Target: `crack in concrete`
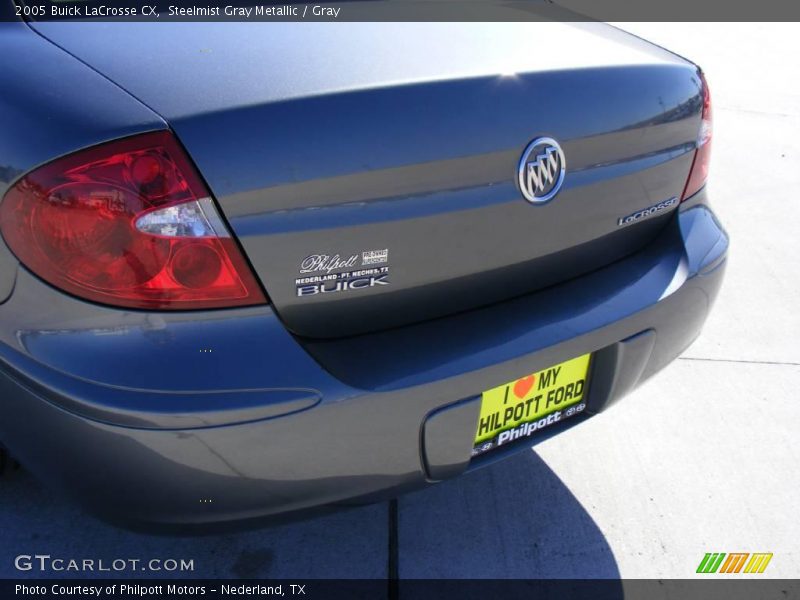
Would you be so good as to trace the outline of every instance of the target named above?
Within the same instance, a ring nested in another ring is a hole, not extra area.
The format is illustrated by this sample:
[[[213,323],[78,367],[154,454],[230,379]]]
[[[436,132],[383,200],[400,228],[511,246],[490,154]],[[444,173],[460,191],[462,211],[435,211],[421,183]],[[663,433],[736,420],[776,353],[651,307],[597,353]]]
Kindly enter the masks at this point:
[[[786,366],[800,366],[800,363],[788,361],[769,361],[755,360],[733,359],[703,358],[701,357],[679,357],[678,360],[695,361],[718,362],[744,364],[760,364]]]
[[[399,597],[399,518],[398,499],[394,498],[388,501],[388,538],[387,595],[388,600],[397,600]]]
[[[796,117],[798,113],[792,113],[773,111],[767,111],[751,109],[729,106],[730,107],[721,106],[717,107],[715,104],[714,108],[715,110],[735,112],[747,114],[751,114],[765,116],[792,117]]]

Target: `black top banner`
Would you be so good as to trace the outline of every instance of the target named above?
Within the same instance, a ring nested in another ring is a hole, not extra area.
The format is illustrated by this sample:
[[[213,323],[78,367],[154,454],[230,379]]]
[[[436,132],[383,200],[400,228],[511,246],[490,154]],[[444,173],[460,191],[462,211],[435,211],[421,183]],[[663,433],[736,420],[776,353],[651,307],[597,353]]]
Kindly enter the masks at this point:
[[[410,22],[527,21],[608,21],[625,22],[644,21],[685,22],[708,21],[742,22],[759,21],[800,21],[800,2],[793,0],[595,0],[366,0],[308,3],[291,2],[278,3],[232,0],[0,0],[0,19],[7,21],[18,20],[79,20],[177,22],[226,21],[237,22],[308,21],[352,21],[369,22],[392,21]]]

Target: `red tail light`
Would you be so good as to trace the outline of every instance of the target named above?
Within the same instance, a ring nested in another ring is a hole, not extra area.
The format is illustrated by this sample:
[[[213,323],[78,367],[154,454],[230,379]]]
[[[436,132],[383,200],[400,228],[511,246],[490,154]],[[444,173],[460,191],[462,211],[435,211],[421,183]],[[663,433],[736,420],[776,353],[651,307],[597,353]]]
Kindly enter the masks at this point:
[[[700,190],[706,182],[708,176],[710,161],[712,130],[712,112],[710,94],[708,85],[702,72],[700,76],[702,85],[703,105],[701,125],[697,141],[697,147],[688,179],[681,199],[682,201],[690,197]]]
[[[82,298],[106,304],[136,308],[177,310],[226,307],[259,304],[267,301],[249,267],[218,214],[211,196],[186,155],[169,131],[140,135],[108,143],[56,160],[28,174],[7,192],[0,206],[0,231],[11,250],[27,268],[54,286]]]

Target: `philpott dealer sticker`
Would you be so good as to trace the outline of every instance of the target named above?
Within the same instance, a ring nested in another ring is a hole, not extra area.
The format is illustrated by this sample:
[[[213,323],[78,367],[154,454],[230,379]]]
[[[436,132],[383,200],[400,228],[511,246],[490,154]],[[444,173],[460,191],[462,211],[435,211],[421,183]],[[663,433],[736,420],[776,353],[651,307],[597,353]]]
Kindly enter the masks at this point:
[[[299,271],[302,276],[295,279],[296,297],[304,297],[368,289],[389,285],[388,249],[366,250],[356,254],[344,255],[313,254],[308,256],[301,262]]]

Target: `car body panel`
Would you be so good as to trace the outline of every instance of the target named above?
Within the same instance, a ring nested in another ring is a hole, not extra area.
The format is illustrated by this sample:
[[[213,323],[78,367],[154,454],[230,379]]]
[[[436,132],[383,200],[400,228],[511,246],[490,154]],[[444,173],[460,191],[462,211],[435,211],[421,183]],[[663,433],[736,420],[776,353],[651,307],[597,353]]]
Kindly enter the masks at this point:
[[[519,296],[586,273],[635,252],[655,237],[667,221],[665,214],[621,228],[617,219],[669,199],[676,206],[693,158],[701,110],[700,81],[694,65],[609,27],[587,24],[426,24],[422,26],[343,24],[342,32],[318,25],[288,24],[266,28],[205,24],[201,27],[57,23],[36,23],[36,29],[124,87],[168,121],[202,172],[283,322],[294,332],[309,337],[332,338],[406,325]],[[567,176],[561,193],[544,207],[521,201],[514,174],[521,152],[534,137],[547,135],[560,141],[567,158]],[[347,267],[314,269],[314,257],[340,257]],[[349,273],[353,288],[318,278]],[[112,39],[125,53],[105,52]],[[376,262],[366,259],[369,253],[387,257]]]
[[[114,83],[35,33],[25,23],[3,22],[0,26],[0,71],[5,81],[14,85],[4,85],[0,103],[0,188],[1,198],[9,185],[22,174],[48,161],[83,148],[136,133],[168,128],[163,119]],[[87,102],[87,90],[92,91]]]
[[[431,322],[426,341],[436,340],[440,353],[465,341],[465,359],[449,361],[431,375],[429,353],[418,352],[417,337],[407,339],[409,351],[384,389],[366,389],[364,378],[335,376],[280,327],[264,328],[262,322],[276,317],[260,310],[238,309],[241,320],[250,322],[252,334],[261,333],[265,346],[285,360],[276,361],[273,373],[284,366],[283,384],[313,383],[323,399],[315,407],[283,416],[223,426],[176,428],[167,418],[164,428],[131,426],[125,407],[94,382],[82,378],[83,398],[69,390],[71,401],[105,403],[106,415],[100,419],[59,398],[64,352],[45,352],[59,343],[22,344],[9,320],[3,319],[0,435],[35,473],[56,483],[107,518],[125,518],[130,526],[198,525],[263,518],[343,502],[354,497],[378,497],[424,486],[443,475],[451,476],[530,446],[524,442],[469,460],[474,430],[469,427],[469,413],[457,420],[459,428],[448,431],[451,451],[442,453],[419,446],[428,417],[467,401],[474,412],[480,390],[589,351],[597,352],[591,389],[587,414],[545,430],[529,443],[543,440],[598,413],[670,361],[694,340],[720,287],[728,239],[704,204],[678,214],[654,245],[588,278],[609,280],[608,294],[593,301],[566,303],[558,319],[546,311],[514,309],[520,301],[537,308],[549,293],[572,297],[569,283],[514,301]],[[150,358],[172,364],[168,371],[186,377],[198,372],[196,344],[183,336],[180,323],[167,321],[162,339],[147,338]],[[97,340],[84,345],[86,364],[109,353],[101,332],[86,317],[66,320],[64,331],[51,332],[49,323],[42,326],[50,338]],[[124,356],[106,357],[94,377],[107,378],[120,371],[138,377],[138,387],[163,386],[164,370],[142,369]],[[655,338],[645,365],[614,348],[622,341],[651,330]],[[58,295],[30,277],[14,291],[22,301],[43,294]],[[631,272],[648,273],[636,285],[616,291],[611,283],[618,277],[629,277]],[[186,411],[185,403],[163,395],[159,409],[165,413]],[[130,326],[117,335],[142,345],[141,332]],[[25,381],[31,363],[47,369],[35,374],[37,388]],[[506,325],[508,310],[520,319],[515,336]],[[370,365],[354,354],[352,369],[366,371]],[[448,339],[434,337],[445,328],[462,336]],[[219,330],[204,337],[208,345],[225,332]],[[236,358],[223,354],[221,367],[231,366]],[[77,316],[85,309],[78,300],[72,300]],[[214,497],[210,506],[198,503],[203,497]],[[150,418],[155,422],[159,414],[149,407]],[[120,321],[131,317],[124,311],[118,311]],[[132,472],[119,465],[136,465]]]
[[[224,112],[239,108],[372,89],[529,72],[622,65],[685,65],[689,63],[673,54],[616,29],[595,23],[339,23],[334,27],[324,23],[194,23],[32,22],[31,28],[110,78],[172,123],[203,114]],[[220,189],[226,196],[234,189]],[[234,180],[230,186],[243,185]]]
[[[681,193],[692,161],[701,108],[697,67],[673,55],[601,25],[547,24],[538,36],[525,36],[528,25],[418,25],[416,45],[397,41],[412,27],[348,24],[339,30],[302,25],[265,28],[97,23],[0,23],[0,70],[15,82],[0,100],[0,197],[22,174],[54,158],[117,138],[171,128],[191,156],[272,299],[271,304],[235,309],[163,312],[102,306],[67,294],[37,278],[0,243],[0,438],[33,473],[76,497],[98,514],[134,526],[208,526],[268,519],[414,490],[529,447],[524,441],[471,459],[480,392],[588,352],[593,353],[586,413],[543,430],[530,443],[549,438],[601,412],[676,357],[697,336],[721,285],[729,239],[709,208],[705,192],[635,225],[618,227],[617,219]],[[291,296],[299,260],[315,252],[345,252],[388,248],[397,291],[301,305]],[[565,150],[570,171],[564,188],[552,202],[536,207],[525,201],[514,183],[519,155],[534,136],[556,134]]]
[[[568,128],[585,129],[592,126],[561,107],[573,80],[595,81],[609,91],[631,77],[630,71],[600,72],[521,78],[505,90],[484,79],[449,84],[365,92],[255,109],[240,121],[226,119],[226,130],[242,130],[245,122],[262,123],[273,139],[266,143],[240,134],[235,144],[248,148],[244,154],[264,164],[263,177],[283,180],[234,196],[217,198],[285,324],[294,332],[311,337],[336,337],[404,325],[521,295],[595,269],[636,251],[653,238],[666,222],[657,217],[621,229],[616,220],[641,208],[679,196],[691,163],[699,115],[689,71],[675,72],[675,80],[688,83],[683,103],[696,105],[671,122],[638,126],[608,121],[609,128],[625,130],[572,139]],[[570,165],[562,192],[546,206],[533,206],[519,197],[513,170],[525,145],[538,130],[559,137]],[[306,277],[326,275],[326,271],[304,271],[307,257],[317,255],[356,257],[355,268],[368,268],[363,252],[385,252],[388,259],[373,266],[389,268],[388,285],[339,293],[298,296]],[[303,115],[319,113],[326,107],[339,117],[333,121],[303,129]],[[337,174],[322,174],[330,155],[336,156]],[[536,97],[531,93],[537,84],[555,91],[548,97]],[[666,86],[670,76],[642,71],[641,79],[657,78]],[[272,166],[269,156],[282,152],[281,164]],[[448,114],[462,115],[466,124],[444,118]],[[425,107],[422,112],[403,110],[404,106]],[[216,125],[204,122],[199,129],[211,131]],[[291,166],[307,164],[305,174]]]

